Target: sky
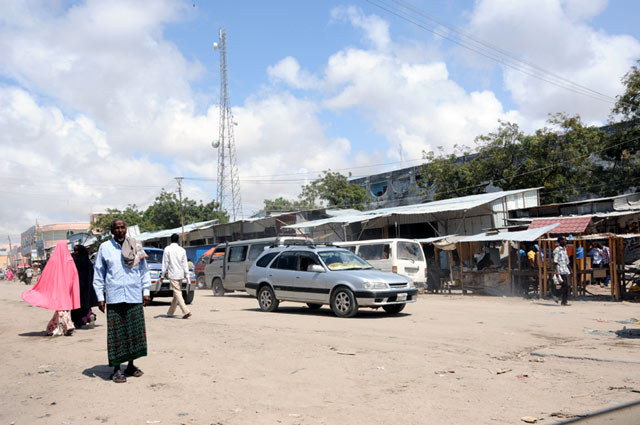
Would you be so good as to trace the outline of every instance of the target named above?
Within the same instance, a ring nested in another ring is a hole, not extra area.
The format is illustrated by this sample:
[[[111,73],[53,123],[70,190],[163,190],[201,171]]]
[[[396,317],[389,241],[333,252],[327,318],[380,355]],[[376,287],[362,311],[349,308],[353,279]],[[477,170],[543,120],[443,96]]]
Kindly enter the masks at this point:
[[[280,197],[296,200],[301,187],[328,169],[357,177],[420,164],[423,151],[453,152],[455,145],[473,146],[475,137],[496,130],[500,120],[515,122],[527,133],[545,125],[550,113],[578,114],[588,124],[606,124],[616,96],[623,92],[621,78],[640,58],[640,3],[634,0],[354,0],[350,1],[246,0],[197,1],[161,0],[142,2],[135,0],[0,0],[0,244],[10,235],[14,242],[32,225],[88,220],[90,214],[133,204],[145,209],[162,190],[177,191],[176,177],[183,177],[183,195],[207,203],[216,197],[217,152],[210,144],[218,138],[220,90],[220,53],[212,48],[220,28],[226,29],[229,101],[236,124],[234,129],[243,217],[247,217],[263,208],[263,200]]]

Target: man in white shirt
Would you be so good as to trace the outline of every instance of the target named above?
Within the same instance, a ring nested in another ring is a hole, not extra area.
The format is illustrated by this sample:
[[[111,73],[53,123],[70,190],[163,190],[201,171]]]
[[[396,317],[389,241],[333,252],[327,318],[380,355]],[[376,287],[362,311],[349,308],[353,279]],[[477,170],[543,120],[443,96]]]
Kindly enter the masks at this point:
[[[162,275],[169,278],[173,292],[173,297],[171,305],[166,315],[172,318],[178,304],[183,314],[183,319],[188,319],[192,314],[187,307],[182,296],[181,285],[181,281],[184,277],[189,282],[189,271],[186,253],[185,249],[178,245],[179,236],[175,233],[171,235],[171,244],[164,249],[162,265]]]

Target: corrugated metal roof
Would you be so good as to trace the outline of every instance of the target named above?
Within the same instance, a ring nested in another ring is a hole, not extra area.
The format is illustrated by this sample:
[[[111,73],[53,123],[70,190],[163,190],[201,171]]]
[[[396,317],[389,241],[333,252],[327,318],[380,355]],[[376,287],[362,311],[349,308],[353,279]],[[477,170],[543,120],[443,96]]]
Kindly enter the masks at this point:
[[[353,223],[366,221],[395,214],[402,215],[432,214],[449,211],[463,211],[487,204],[504,197],[537,190],[536,188],[486,193],[419,204],[387,208],[341,215],[336,217],[293,224],[283,227],[294,229],[316,227],[334,223],[344,225]]]
[[[170,237],[173,233],[182,234],[182,227],[177,227],[179,228],[167,229],[151,232],[144,232],[134,238],[139,241],[144,241],[152,239],[161,238],[165,238]],[[199,222],[190,224],[184,226],[185,233],[188,233],[197,230],[205,229],[211,227],[217,224],[218,220],[211,220],[209,221]]]
[[[484,233],[462,238],[459,242],[478,242],[501,241],[520,241],[518,242],[535,241],[545,234],[553,230],[561,224],[555,223],[547,226],[521,231],[490,233]]]
[[[561,224],[551,233],[558,234],[568,234],[583,233],[588,226],[591,220],[591,216],[580,216],[576,217],[569,217],[547,218],[537,218],[532,221],[528,228],[529,229],[534,229],[547,226],[556,223]]]

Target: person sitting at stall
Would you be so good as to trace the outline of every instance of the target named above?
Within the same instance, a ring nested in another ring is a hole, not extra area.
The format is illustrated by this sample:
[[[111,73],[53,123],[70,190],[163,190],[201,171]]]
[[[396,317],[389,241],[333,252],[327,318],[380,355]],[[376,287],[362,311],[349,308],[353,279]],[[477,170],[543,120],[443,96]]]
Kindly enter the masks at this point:
[[[477,265],[477,270],[482,270],[490,267],[493,266],[493,262],[492,262],[490,254],[487,252],[485,252],[484,255]]]

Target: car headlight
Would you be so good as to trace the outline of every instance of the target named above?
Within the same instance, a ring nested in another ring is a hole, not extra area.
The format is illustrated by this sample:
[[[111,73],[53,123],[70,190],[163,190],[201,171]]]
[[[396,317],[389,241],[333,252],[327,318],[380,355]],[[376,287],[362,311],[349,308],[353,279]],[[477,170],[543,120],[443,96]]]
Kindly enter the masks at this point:
[[[415,286],[415,285],[412,279],[410,279],[407,285],[410,288],[414,288]]]
[[[151,272],[150,270],[150,277],[153,279],[158,279],[160,275],[161,272],[156,270],[152,270]]]
[[[365,282],[364,284],[364,288],[367,289],[388,289],[388,284],[385,282]]]

